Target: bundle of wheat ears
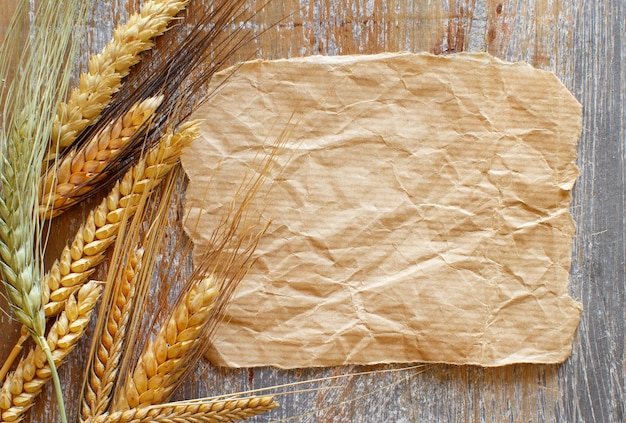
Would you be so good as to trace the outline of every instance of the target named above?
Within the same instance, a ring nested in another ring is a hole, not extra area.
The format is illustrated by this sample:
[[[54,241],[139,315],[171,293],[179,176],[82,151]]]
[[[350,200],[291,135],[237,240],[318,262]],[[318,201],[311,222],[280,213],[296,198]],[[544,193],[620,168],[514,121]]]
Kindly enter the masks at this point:
[[[148,0],[124,23],[118,25],[110,42],[91,59],[76,88],[67,95],[81,38],[81,30],[89,16],[91,0],[43,0],[35,3],[23,0],[18,3],[0,51],[1,111],[0,132],[0,270],[11,312],[23,326],[22,335],[0,372],[0,418],[7,422],[22,420],[48,380],[54,382],[61,422],[67,421],[57,369],[95,320],[79,413],[81,422],[192,422],[240,420],[278,407],[272,396],[209,398],[170,402],[175,389],[202,355],[204,345],[215,328],[227,300],[253,261],[253,251],[266,226],[245,211],[246,204],[264,182],[263,176],[247,181],[213,235],[213,247],[190,276],[171,271],[169,285],[179,285],[178,297],[147,323],[144,318],[147,294],[157,278],[153,272],[168,214],[169,198],[173,195],[180,153],[199,133],[199,122],[188,119],[198,101],[190,101],[212,74],[226,63],[249,36],[231,23],[241,21],[243,0],[208,1],[203,14],[193,25],[182,25],[189,0]],[[101,198],[51,267],[44,271],[43,252],[56,216],[95,194]],[[149,71],[137,72],[133,69],[155,45],[155,39],[172,28],[178,28],[177,45],[149,57],[154,63]],[[105,261],[109,264],[106,281],[92,280],[96,266]],[[261,160],[260,167],[271,166],[271,160]],[[153,333],[147,340],[139,339],[142,333]],[[160,202],[151,201],[157,192]]]

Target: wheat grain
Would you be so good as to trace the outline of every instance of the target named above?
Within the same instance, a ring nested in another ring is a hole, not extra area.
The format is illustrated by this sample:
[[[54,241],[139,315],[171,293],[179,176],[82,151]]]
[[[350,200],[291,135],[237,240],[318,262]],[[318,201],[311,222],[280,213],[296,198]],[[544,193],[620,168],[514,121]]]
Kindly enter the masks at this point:
[[[155,96],[134,104],[124,115],[109,124],[100,132],[83,145],[65,155],[58,165],[50,169],[40,182],[40,216],[45,217],[52,217],[60,214],[79,201],[80,197],[90,190],[100,174],[105,168],[133,139],[135,135],[153,115],[158,106],[163,102],[163,96]],[[91,183],[83,187],[87,182]]]
[[[209,401],[195,401],[166,404],[120,411],[98,417],[91,422],[96,423],[145,423],[149,422],[162,423],[176,422],[180,423],[213,422],[225,422],[241,420],[267,412],[279,406],[272,396],[262,396],[245,398]]]
[[[78,134],[96,118],[110,101],[113,94],[119,90],[122,80],[129,72],[131,67],[140,61],[140,54],[153,46],[152,39],[164,33],[175,16],[188,5],[188,0],[152,0],[144,3],[138,13],[131,15],[126,23],[117,27],[112,40],[106,45],[101,53],[91,57],[88,66],[88,72],[81,74],[79,87],[73,90],[67,103],[60,104],[52,129],[52,137],[53,145],[50,150],[49,158],[54,157],[57,150],[65,148],[72,144]]]
[[[168,319],[161,328],[154,339],[148,342],[144,348],[132,375],[126,378],[121,395],[117,395],[111,409],[116,411],[162,403],[168,399],[180,377],[186,369],[185,360],[190,352],[198,343],[204,341],[200,335],[211,315],[219,289],[214,278],[210,276],[201,280],[192,286],[177,305]]]
[[[40,346],[36,346],[18,364],[15,370],[7,377],[0,392],[0,413],[3,422],[11,422],[19,420],[27,410],[31,407],[36,396],[40,393],[43,386],[52,376],[50,365],[46,360],[46,356]],[[71,295],[66,303],[65,308],[51,327],[46,338],[46,342],[51,352],[55,365],[59,366],[75,346],[77,342],[84,333],[101,291],[100,283],[93,281],[86,284],[75,294]]]
[[[133,304],[137,278],[141,265],[142,250],[131,251],[129,259],[121,275],[120,280],[116,282],[115,294],[99,341],[91,368],[89,378],[82,404],[82,420],[87,420],[105,412],[110,402],[110,396],[117,373],[127,326]]]

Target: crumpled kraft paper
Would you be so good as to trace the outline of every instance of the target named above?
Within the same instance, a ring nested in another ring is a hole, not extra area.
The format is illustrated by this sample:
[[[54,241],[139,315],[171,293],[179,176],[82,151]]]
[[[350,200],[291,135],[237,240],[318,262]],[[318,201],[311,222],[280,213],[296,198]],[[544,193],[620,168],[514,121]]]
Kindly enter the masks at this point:
[[[568,211],[571,190],[579,171],[575,165],[577,139],[581,130],[581,106],[553,74],[522,64],[505,63],[484,54],[464,54],[444,57],[409,53],[368,56],[325,57],[245,63],[196,116],[205,119],[202,138],[187,150],[182,160],[190,180],[186,198],[188,228],[198,256],[217,222],[220,207],[226,207],[255,156],[276,138],[278,132],[291,124],[292,128],[271,195],[262,197],[271,226],[258,247],[258,261],[242,283],[206,355],[217,365],[295,367],[397,362],[439,362],[496,366],[519,362],[548,363],[562,362],[569,354],[581,307],[567,292],[574,224]],[[229,72],[218,75],[212,82],[218,88]],[[200,212],[199,204],[209,204],[208,211]]]

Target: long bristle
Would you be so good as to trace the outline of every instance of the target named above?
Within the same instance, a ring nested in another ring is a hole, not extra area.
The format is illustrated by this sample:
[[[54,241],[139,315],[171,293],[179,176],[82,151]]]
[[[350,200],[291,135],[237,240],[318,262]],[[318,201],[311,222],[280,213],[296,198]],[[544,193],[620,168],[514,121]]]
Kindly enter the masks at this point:
[[[201,357],[209,338],[215,331],[223,315],[224,310],[238,285],[254,261],[254,252],[257,244],[267,228],[268,222],[263,222],[259,210],[250,209],[253,199],[259,195],[263,186],[272,184],[268,181],[271,168],[276,164],[275,157],[282,152],[283,138],[266,156],[260,157],[257,163],[251,164],[256,176],[243,178],[239,191],[222,212],[223,216],[212,236],[212,246],[202,259],[199,267],[189,276],[176,301],[171,307],[163,307],[155,322],[150,322],[150,327],[161,328],[146,344],[141,355],[133,359],[133,351],[127,351],[123,362],[128,363],[132,358],[136,363],[135,368],[120,372],[120,377],[111,410],[118,411],[165,402]],[[128,333],[145,333],[149,331],[138,326],[136,322],[129,326]],[[145,260],[159,252],[155,250],[144,256]],[[156,227],[165,227],[161,222],[156,222]],[[163,295],[163,288],[158,290]],[[165,302],[169,296],[164,295]],[[151,390],[156,385],[158,389]]]
[[[152,251],[159,248],[168,206],[167,202],[161,202],[155,213],[148,213],[148,191],[144,191],[144,198],[134,216],[121,230],[110,264],[107,288],[102,304],[89,356],[89,376],[84,380],[82,393],[83,403],[81,421],[90,421],[106,412],[113,397],[114,383],[119,375],[126,371],[129,353],[134,350],[127,346],[134,345],[138,333],[134,329],[137,319],[141,319],[145,311],[142,307],[150,285],[152,268],[155,255]],[[174,179],[178,173],[174,172],[167,176],[161,196],[171,196]],[[143,236],[143,241],[139,242],[141,237],[142,223],[146,220],[151,222],[150,228]],[[141,250],[141,266],[137,267],[133,262],[139,260],[137,253],[140,244],[144,246]],[[121,279],[127,278],[128,268],[132,268],[132,279],[122,283]],[[143,263],[144,248],[149,251]]]

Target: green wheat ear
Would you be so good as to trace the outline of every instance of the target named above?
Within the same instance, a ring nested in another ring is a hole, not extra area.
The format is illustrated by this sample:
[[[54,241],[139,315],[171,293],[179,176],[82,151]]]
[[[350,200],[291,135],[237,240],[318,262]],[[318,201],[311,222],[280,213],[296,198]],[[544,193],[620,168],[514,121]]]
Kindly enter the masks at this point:
[[[44,336],[45,320],[42,291],[43,279],[42,249],[43,235],[38,216],[38,183],[43,159],[50,137],[53,119],[59,103],[66,94],[75,56],[81,39],[80,30],[84,27],[90,0],[44,0],[37,3],[35,13],[27,32],[25,28],[31,7],[29,0],[20,0],[0,49],[0,271],[11,309],[46,355],[52,372],[62,421],[67,422],[55,364]]]

